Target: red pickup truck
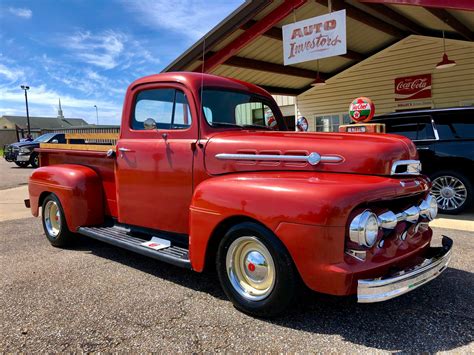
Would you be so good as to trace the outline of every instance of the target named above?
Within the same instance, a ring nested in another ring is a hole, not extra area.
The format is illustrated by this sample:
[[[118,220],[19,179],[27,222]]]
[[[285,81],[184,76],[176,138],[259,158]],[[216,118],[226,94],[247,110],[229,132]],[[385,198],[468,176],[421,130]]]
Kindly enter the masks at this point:
[[[451,256],[452,240],[444,236],[440,247],[431,246],[432,231],[427,224],[437,215],[437,203],[429,194],[430,182],[421,172],[415,145],[405,137],[386,134],[314,133],[288,131],[278,107],[270,95],[260,87],[236,80],[197,73],[166,73],[142,78],[129,85],[124,103],[121,129],[115,146],[72,144],[43,145],[38,149],[41,167],[34,171],[29,181],[29,205],[34,216],[38,216],[40,207],[45,234],[53,246],[62,247],[82,234],[171,264],[201,272],[206,267],[216,267],[224,292],[239,310],[258,316],[272,316],[284,310],[293,300],[300,280],[312,290],[333,295],[357,295],[359,302],[376,302],[390,299],[412,290],[436,277],[446,268]]]

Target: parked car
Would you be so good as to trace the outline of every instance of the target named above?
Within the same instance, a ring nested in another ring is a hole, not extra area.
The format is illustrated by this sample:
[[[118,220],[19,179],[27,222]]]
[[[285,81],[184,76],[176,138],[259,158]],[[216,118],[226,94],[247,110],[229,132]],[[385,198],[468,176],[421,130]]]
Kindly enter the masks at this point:
[[[375,134],[310,133],[289,131],[277,104],[268,92],[252,84],[207,74],[178,72],[147,76],[132,83],[126,92],[120,134],[115,145],[61,144],[58,150],[50,146],[39,148],[42,166],[33,172],[29,181],[29,200],[24,201],[35,217],[41,215],[45,235],[53,246],[62,247],[83,235],[178,266],[201,272],[206,268],[216,268],[223,290],[238,309],[256,316],[271,316],[282,312],[296,301],[294,297],[301,281],[312,290],[333,295],[357,295],[359,302],[369,303],[387,300],[415,289],[438,276],[449,264],[453,241],[443,236],[442,247],[431,246],[432,231],[428,224],[437,215],[437,203],[429,193],[430,182],[421,174],[416,148],[410,140],[402,136]]]
[[[432,181],[432,193],[435,197],[439,205],[440,212],[448,214],[457,214],[465,210],[472,205],[474,197],[474,107],[468,108],[452,108],[397,112],[385,115],[378,116],[371,122],[378,123],[385,123],[387,132],[402,135],[411,139],[416,145],[422,165],[422,172],[430,177]]]
[[[39,156],[37,152],[33,152],[35,148],[39,148],[40,143],[64,143],[66,142],[64,133],[48,133],[42,135],[31,141],[26,140],[18,142],[5,146],[4,151],[4,156],[5,160],[9,162],[14,162],[18,166],[24,168],[28,167],[30,165],[35,168],[39,166]]]

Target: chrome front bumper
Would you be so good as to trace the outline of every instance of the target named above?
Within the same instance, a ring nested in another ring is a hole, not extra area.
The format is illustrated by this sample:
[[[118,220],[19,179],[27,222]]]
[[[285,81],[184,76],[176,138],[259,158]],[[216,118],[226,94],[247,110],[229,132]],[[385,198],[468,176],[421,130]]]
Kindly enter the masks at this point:
[[[394,298],[411,291],[437,277],[446,269],[451,257],[453,241],[449,238],[443,235],[442,243],[442,247],[432,248],[428,249],[429,257],[420,264],[409,269],[405,270],[386,276],[380,278],[359,280],[358,285],[357,294],[359,303],[370,303],[388,300]]]

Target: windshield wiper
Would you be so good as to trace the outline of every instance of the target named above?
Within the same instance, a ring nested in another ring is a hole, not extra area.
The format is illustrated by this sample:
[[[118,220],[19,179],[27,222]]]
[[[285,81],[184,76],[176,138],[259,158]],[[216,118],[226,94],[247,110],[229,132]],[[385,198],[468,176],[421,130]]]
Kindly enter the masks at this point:
[[[233,123],[225,122],[212,122],[212,126],[227,126],[234,127],[243,128],[243,126]]]
[[[255,124],[244,124],[246,125],[242,125],[242,127],[247,128],[258,128],[256,129],[262,128],[260,129],[270,130],[270,128],[269,127]]]

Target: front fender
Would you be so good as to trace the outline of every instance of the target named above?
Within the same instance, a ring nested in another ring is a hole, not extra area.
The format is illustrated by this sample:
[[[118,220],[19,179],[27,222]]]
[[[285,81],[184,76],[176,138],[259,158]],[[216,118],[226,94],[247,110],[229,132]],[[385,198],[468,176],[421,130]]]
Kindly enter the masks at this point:
[[[62,165],[55,165],[37,168],[32,174],[29,180],[29,194],[32,214],[36,217],[39,215],[39,207],[42,202],[42,198],[48,193],[53,193],[57,195],[62,205],[65,215],[68,227],[72,231],[76,231],[78,227],[86,225],[93,225],[102,224],[104,220],[104,200],[102,186],[99,175],[92,169],[86,166],[67,164]]]
[[[297,265],[301,247],[304,248],[309,237],[313,241],[318,235],[300,235],[299,231],[292,235],[287,226],[296,225],[303,225],[337,230],[337,238],[329,236],[331,242],[329,248],[338,249],[331,253],[331,262],[343,257],[344,230],[350,213],[358,205],[371,201],[388,199],[417,192],[425,191],[429,188],[426,180],[421,177],[407,179],[403,187],[399,180],[388,177],[330,173],[298,172],[258,172],[223,175],[205,180],[195,189],[190,209],[190,256],[193,268],[199,272],[203,269],[210,236],[219,224],[231,217],[241,216],[257,220],[275,233],[283,241]],[[420,182],[411,184],[417,178]],[[284,222],[286,227],[280,227]],[[295,228],[295,231],[305,229]]]

